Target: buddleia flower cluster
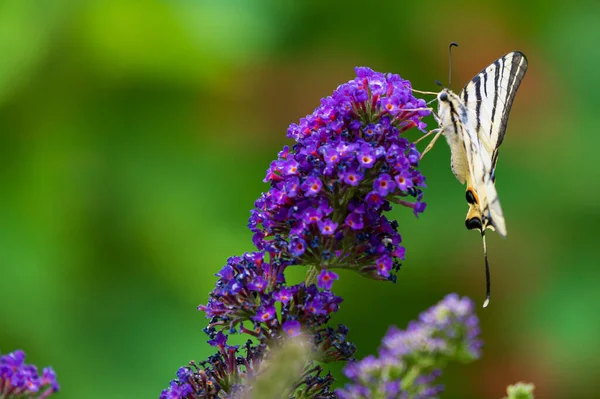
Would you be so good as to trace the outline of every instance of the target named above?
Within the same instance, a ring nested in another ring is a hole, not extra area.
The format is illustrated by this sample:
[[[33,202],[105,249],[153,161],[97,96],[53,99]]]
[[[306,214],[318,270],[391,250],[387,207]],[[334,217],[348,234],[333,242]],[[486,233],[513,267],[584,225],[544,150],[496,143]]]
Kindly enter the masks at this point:
[[[468,363],[480,357],[482,342],[479,338],[479,323],[474,311],[474,304],[469,298],[461,298],[455,294],[450,294],[436,305],[421,314],[418,321],[411,322],[405,331],[392,326],[382,341],[378,357],[369,356],[359,361],[349,363],[344,370],[344,375],[352,381],[343,388],[336,391],[338,398],[343,399],[393,398],[413,399],[436,398],[443,390],[443,386],[435,382],[441,374],[442,367],[449,361],[454,360]]]
[[[250,389],[248,385],[260,371],[263,357],[287,338],[308,334],[312,339],[314,355],[311,359],[323,362],[344,361],[351,359],[355,351],[355,346],[346,340],[347,328],[341,324],[335,328],[327,325],[331,315],[338,310],[342,299],[328,290],[320,290],[314,285],[307,286],[303,283],[289,286],[285,284],[284,270],[290,264],[275,259],[268,261],[262,252],[254,252],[231,258],[218,274],[219,278],[207,304],[198,306],[211,319],[205,331],[209,336],[209,344],[218,348],[218,352],[205,361],[181,368],[169,387],[161,393],[160,399],[197,398],[224,398],[245,397]],[[295,383],[306,394],[311,392],[311,397],[334,397],[330,388],[333,378],[330,374],[324,374],[321,366],[308,366]],[[245,356],[241,354],[240,347],[227,345],[228,334],[241,333],[253,338],[244,345]]]
[[[4,399],[15,398],[43,399],[48,397],[59,390],[59,385],[57,381],[55,372],[49,367],[43,369],[41,376],[36,366],[25,363],[25,353],[20,350],[19,350],[0,356],[0,398]]]
[[[261,397],[260,382],[265,366],[273,362],[272,356],[292,337],[307,337],[311,344],[310,355],[285,398],[335,398],[332,388],[333,377],[324,371],[321,364],[354,359],[355,346],[347,340],[348,329],[344,325],[330,326],[330,318],[339,309],[342,299],[330,291],[338,276],[333,269],[349,269],[369,278],[394,281],[405,253],[397,222],[384,216],[394,203],[407,207],[417,216],[424,211],[423,190],[426,180],[418,170],[420,155],[414,145],[401,135],[410,128],[424,129],[423,117],[429,114],[424,101],[413,97],[410,83],[397,75],[377,73],[368,68],[356,68],[356,78],[338,87],[331,96],[324,98],[314,112],[289,127],[287,136],[296,143],[282,150],[269,167],[264,180],[271,187],[256,200],[248,225],[257,251],[231,257],[217,275],[217,283],[206,304],[198,306],[210,321],[205,331],[217,352],[205,361],[183,366],[160,399]],[[305,282],[288,285],[285,274],[287,267],[307,266],[308,273]],[[230,334],[244,334],[250,339],[243,348],[226,344]]]
[[[417,216],[425,210],[425,204],[422,200],[425,179],[417,169],[420,155],[414,145],[400,134],[413,127],[426,128],[421,118],[429,114],[424,101],[413,97],[410,83],[397,75],[377,73],[368,68],[356,68],[357,78],[338,87],[332,95],[321,100],[321,105],[312,113],[289,127],[287,136],[297,143],[291,148],[285,147],[270,166],[264,181],[271,184],[271,188],[257,200],[249,221],[254,243],[258,249],[276,253],[296,264],[315,266],[322,270],[337,268],[351,269],[374,279],[395,279],[394,274],[405,254],[397,222],[388,220],[382,213],[391,210],[391,201],[411,208]]]

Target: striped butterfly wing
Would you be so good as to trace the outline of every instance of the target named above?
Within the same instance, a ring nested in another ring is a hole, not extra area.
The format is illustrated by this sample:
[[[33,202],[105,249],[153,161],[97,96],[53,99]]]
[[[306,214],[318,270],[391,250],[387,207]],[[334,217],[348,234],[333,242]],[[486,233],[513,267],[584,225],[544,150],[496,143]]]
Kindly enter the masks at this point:
[[[495,186],[492,175],[493,171],[493,161],[490,153],[479,139],[472,123],[466,123],[462,126],[465,132],[463,139],[465,142],[466,156],[468,160],[469,172],[467,181],[467,185],[474,190],[477,198],[477,204],[471,204],[467,216],[467,220],[476,217],[481,220],[483,231],[487,228],[492,228],[502,236],[506,236],[506,229],[504,217]]]
[[[452,117],[460,122],[454,124],[456,133],[449,136],[460,138],[459,143],[451,143],[452,155],[452,168],[459,181],[467,183],[467,198],[470,190],[476,203],[470,203],[470,208],[467,217],[467,228],[474,228],[469,226],[471,219],[480,220],[480,229],[492,228],[502,235],[506,235],[504,220],[497,193],[491,176],[492,166],[491,152],[487,150],[479,138],[475,127],[477,123],[475,112],[467,107],[458,96],[450,95],[451,110],[455,110]],[[456,165],[464,167],[457,170]]]
[[[467,151],[467,156],[470,167],[470,172],[471,183],[479,198],[479,211],[502,237],[506,235],[506,229],[503,215],[494,183],[495,177],[495,169],[498,156],[498,149],[503,140],[511,107],[515,96],[527,68],[527,60],[521,52],[512,52],[497,60],[474,77],[461,92],[459,96],[466,110],[465,127],[473,144]]]
[[[525,74],[528,66],[527,59],[523,53],[517,51],[506,54],[480,72],[464,87],[459,96],[474,118],[473,127],[482,143],[491,156],[492,167],[491,172],[492,182],[494,179],[494,171],[498,155],[498,148],[502,142],[505,134],[509,115],[516,93]]]

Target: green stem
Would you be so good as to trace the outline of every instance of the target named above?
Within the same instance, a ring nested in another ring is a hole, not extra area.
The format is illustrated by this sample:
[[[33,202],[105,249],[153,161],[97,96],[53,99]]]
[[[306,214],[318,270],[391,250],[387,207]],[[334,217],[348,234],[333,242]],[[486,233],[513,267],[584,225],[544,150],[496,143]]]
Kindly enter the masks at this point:
[[[401,385],[403,389],[408,390],[412,388],[414,382],[419,375],[421,371],[420,367],[414,366],[410,368],[406,374],[402,379],[402,381]]]
[[[318,267],[313,265],[314,266],[310,266],[305,278],[305,284],[307,287],[313,284],[317,284],[317,277],[319,273],[319,269]]]

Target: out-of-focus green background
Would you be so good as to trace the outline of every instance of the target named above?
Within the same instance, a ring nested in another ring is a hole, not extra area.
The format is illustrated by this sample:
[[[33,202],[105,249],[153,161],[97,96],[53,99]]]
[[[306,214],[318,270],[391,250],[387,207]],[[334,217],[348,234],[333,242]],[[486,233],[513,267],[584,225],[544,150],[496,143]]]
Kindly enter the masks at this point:
[[[493,279],[493,299],[490,308],[479,311],[486,346],[483,359],[469,366],[452,365],[445,374],[446,398],[501,398],[506,385],[520,380],[535,382],[539,398],[597,398],[600,349],[598,232],[600,189],[598,178],[600,83],[600,6],[595,2],[441,2],[308,2],[161,0],[51,1],[0,1],[0,352],[23,348],[31,362],[55,367],[62,385],[60,399],[155,398],[181,365],[212,353],[201,330],[207,323],[195,306],[205,302],[216,272],[229,256],[253,249],[246,225],[252,203],[267,186],[262,181],[266,167],[283,145],[291,143],[285,136],[288,124],[311,112],[338,85],[353,78],[356,64],[401,74],[421,90],[439,90],[433,81],[447,79],[447,45],[451,40],[460,43],[454,54],[454,89],[458,89],[491,61],[515,48],[528,55],[529,69],[514,105],[497,172],[497,183],[509,231],[506,241],[490,233],[488,243]],[[449,148],[441,140],[421,166],[428,179],[427,212],[417,221],[406,209],[395,210],[409,255],[396,284],[368,281],[346,272],[333,288],[346,300],[333,321],[347,324],[361,356],[374,352],[390,323],[401,326],[451,291],[470,296],[480,304],[485,294],[481,239],[464,228],[464,190],[449,171]]]

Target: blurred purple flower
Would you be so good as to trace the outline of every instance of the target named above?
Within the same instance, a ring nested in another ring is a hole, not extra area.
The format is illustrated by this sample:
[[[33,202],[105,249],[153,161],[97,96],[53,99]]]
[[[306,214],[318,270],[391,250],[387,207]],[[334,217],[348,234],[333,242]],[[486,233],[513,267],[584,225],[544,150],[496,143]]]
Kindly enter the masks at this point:
[[[258,369],[264,355],[265,345],[253,345],[249,339],[244,346],[246,356],[241,356],[239,346],[230,346],[226,345],[227,335],[220,334],[217,340],[212,341],[219,348],[219,352],[211,356],[205,361],[199,363],[191,362],[189,366],[181,367],[177,373],[177,378],[171,381],[169,387],[161,392],[159,399],[239,398],[243,397],[243,386],[254,374]]]
[[[418,321],[411,322],[406,330],[401,330],[396,327],[391,327],[382,341],[378,357],[369,356],[359,361],[349,363],[344,370],[344,375],[352,381],[342,389],[335,390],[340,399],[352,399],[378,397],[408,398],[413,399],[436,398],[444,387],[435,383],[441,372],[440,368],[449,360],[468,362],[479,358],[482,344],[479,338],[479,323],[474,311],[474,304],[469,298],[461,298],[455,294],[450,294],[436,305],[421,314]]]
[[[198,363],[190,362],[189,366],[181,367],[176,374],[177,378],[171,381],[168,388],[161,392],[159,399],[239,399],[251,397],[253,380],[261,370],[261,363],[268,358],[267,344],[253,344],[249,339],[244,346],[245,356],[238,346],[230,346],[226,344],[228,336],[222,334],[218,340],[219,351],[204,361]],[[298,377],[297,387],[301,386],[306,396],[327,399],[335,399],[334,395],[330,388],[335,379],[329,374],[322,376],[322,367],[313,365],[312,367],[305,367]],[[288,320],[285,324],[286,335],[293,336],[300,334],[300,323]],[[292,393],[296,387],[290,387]]]
[[[38,368],[34,365],[29,365],[25,363],[25,354],[21,349],[16,351],[0,356],[0,398],[20,398],[43,399],[58,391],[60,387],[57,381],[55,372],[49,367],[43,369],[41,377],[38,373]]]
[[[283,329],[287,335],[293,337],[299,335],[301,332],[301,325],[298,321],[294,320],[289,320],[282,324]]]

